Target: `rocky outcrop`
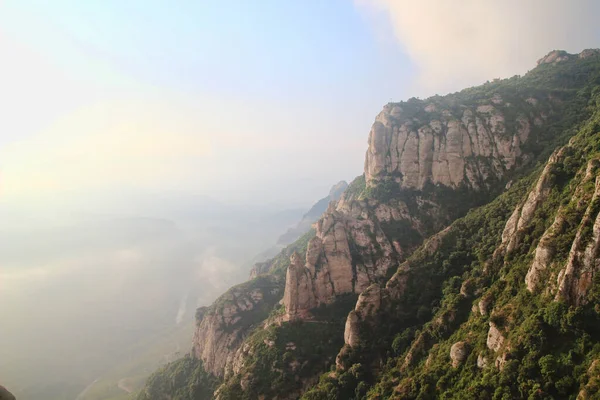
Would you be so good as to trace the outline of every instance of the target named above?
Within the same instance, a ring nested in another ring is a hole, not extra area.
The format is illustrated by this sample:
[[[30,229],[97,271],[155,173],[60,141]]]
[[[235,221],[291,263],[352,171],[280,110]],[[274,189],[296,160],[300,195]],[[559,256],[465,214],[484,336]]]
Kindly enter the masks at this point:
[[[338,201],[348,186],[347,181],[341,181],[331,187],[329,194],[315,203],[303,217],[297,225],[291,228],[278,238],[277,243],[278,246],[284,246],[293,242],[304,234],[309,231],[313,223],[318,220],[325,211],[330,203]]]
[[[344,340],[347,345],[351,347],[355,347],[359,345],[360,341],[359,330],[359,326],[360,320],[356,311],[351,311],[348,316],[346,320],[344,335]]]
[[[489,310],[489,308],[493,300],[493,296],[491,294],[487,294],[483,296],[482,296],[481,300],[478,303],[478,309],[481,315],[484,316],[488,314]]]
[[[585,59],[590,57],[594,57],[600,55],[600,49],[586,49],[577,54],[570,54],[565,51],[561,50],[554,50],[550,52],[545,56],[541,58],[537,61],[537,66],[544,64],[549,64],[553,65],[559,63],[569,60],[578,59]]]
[[[498,328],[493,322],[489,322],[490,327],[488,332],[486,344],[489,349],[494,351],[498,351],[502,346],[504,342],[504,337],[501,332]]]
[[[450,353],[450,357],[452,361],[452,367],[456,368],[465,361],[469,354],[469,350],[468,346],[466,342],[462,341],[455,343],[451,346]]]
[[[296,252],[292,254],[286,276],[286,283],[283,301],[285,305],[288,319],[296,319],[307,316],[308,311],[318,305],[318,301],[315,295],[315,290],[312,277],[309,269],[304,266],[299,256]]]
[[[581,59],[585,59],[591,57],[599,56],[600,54],[600,49],[586,49],[579,53],[578,57]]]
[[[382,222],[391,222],[408,218],[406,207],[402,202],[393,206],[354,200],[348,202],[341,200],[337,205],[331,204],[327,212],[315,225],[316,235],[309,241],[304,263],[299,256],[291,260],[287,273],[284,302],[288,319],[306,318],[310,309],[333,301],[336,296],[347,293],[360,293],[373,283],[381,280],[398,259],[402,248],[388,238],[380,226]]]
[[[508,360],[509,355],[507,354],[509,353],[503,353],[496,358],[494,363],[495,367],[499,369],[499,370],[503,370],[505,365]]]
[[[560,206],[557,211],[552,224],[546,230],[536,246],[533,259],[525,278],[525,283],[529,292],[537,292],[542,286],[546,288],[546,293],[555,293],[556,300],[563,299],[575,305],[584,304],[594,275],[600,268],[600,263],[597,261],[600,255],[600,217],[598,213],[600,209],[600,178],[598,174],[600,160],[592,159],[578,174],[580,180],[573,193],[569,204]],[[553,182],[547,178],[555,168],[559,168],[568,149],[568,145],[551,157],[534,190],[530,193],[528,200],[548,197],[538,188],[545,187],[545,192],[551,189]],[[574,217],[580,219],[567,259],[557,274],[555,269],[557,264],[557,241],[563,241],[569,230],[573,232]],[[530,212],[526,222],[521,226],[514,228],[515,224],[506,223],[507,240],[502,239],[507,251],[515,246],[520,240],[525,227],[531,223],[534,212]],[[537,201],[538,205],[532,208],[537,208],[541,202]],[[593,190],[588,190],[591,185]]]
[[[201,310],[197,314],[197,325],[194,333],[192,354],[203,361],[204,368],[213,375],[222,377],[234,371],[232,364],[235,356],[248,332],[256,324],[266,319],[271,309],[281,297],[282,289],[282,284],[275,276],[265,276],[244,284],[236,286],[223,295],[210,307]]]
[[[476,362],[478,368],[483,369],[487,367],[488,365],[488,361],[486,357],[482,354],[480,353],[478,356],[477,360],[477,364]]]
[[[589,400],[596,399],[600,391],[600,360],[596,359],[591,363],[586,375],[587,381],[582,387],[577,396],[577,400]]]
[[[574,57],[574,56],[562,50],[553,50],[545,56],[537,61],[537,65],[548,64],[555,64],[564,61],[568,60]]]
[[[543,234],[536,248],[533,261],[529,269],[525,278],[525,281],[527,288],[530,292],[534,292],[537,290],[542,278],[544,271],[548,268],[554,257],[556,250],[552,243],[556,237],[563,232],[565,225],[564,217],[562,214],[561,210],[559,210],[551,226]]]
[[[485,188],[489,180],[502,178],[508,170],[515,168],[527,159],[522,153],[522,146],[528,139],[535,121],[543,122],[545,115],[540,114],[508,116],[504,109],[506,103],[497,94],[487,102],[476,106],[461,105],[457,107],[441,109],[432,100],[425,102],[413,99],[405,103],[389,103],[376,118],[371,130],[365,164],[365,176],[368,184],[372,185],[384,177],[391,176],[404,188],[422,189],[428,182],[455,188],[463,184],[475,189]]]
[[[360,294],[354,310],[349,315],[346,324],[344,337],[346,347],[354,347],[360,343],[360,339],[363,334],[360,330],[361,322],[372,325],[379,324],[381,313],[392,307],[394,301],[400,299],[404,292],[409,278],[410,266],[408,262],[405,262],[400,265],[395,273],[387,282],[384,288],[377,284],[373,284]],[[448,227],[432,237],[422,246],[421,251],[432,255],[440,246],[444,237],[445,237],[451,229]]]
[[[271,263],[267,261],[268,262],[259,262],[254,264],[250,271],[249,275],[250,279],[253,279],[260,275],[264,274],[270,271],[271,265]]]
[[[378,284],[373,284],[360,294],[354,310],[349,313],[345,327],[344,338],[345,344],[351,347],[356,347],[360,342],[360,322],[370,318],[375,317],[380,309],[382,301],[382,295],[383,291]]]
[[[540,206],[547,198],[551,190],[553,182],[553,176],[552,172],[556,164],[564,157],[565,150],[564,148],[553,153],[547,163],[536,183],[524,202],[518,205],[513,212],[508,220],[502,233],[502,242],[495,254],[496,256],[511,253],[521,241],[523,237],[525,229],[532,223],[535,213]]]
[[[581,305],[587,302],[586,296],[593,283],[593,277],[600,269],[600,198],[600,176],[596,178],[594,194],[589,202],[572,244],[565,267],[560,272],[557,279],[557,299],[563,299],[574,305]],[[587,234],[585,232],[592,226],[591,233]],[[597,168],[598,161],[595,159]]]

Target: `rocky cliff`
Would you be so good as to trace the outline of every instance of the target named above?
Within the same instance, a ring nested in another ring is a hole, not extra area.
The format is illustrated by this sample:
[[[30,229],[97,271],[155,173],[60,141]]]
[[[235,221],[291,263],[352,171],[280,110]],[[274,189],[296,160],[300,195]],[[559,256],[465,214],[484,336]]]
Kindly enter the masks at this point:
[[[306,399],[325,399],[333,393],[362,393],[365,398],[436,398],[441,397],[470,398],[475,391],[482,398],[592,398],[600,393],[595,375],[598,355],[597,338],[584,345],[585,340],[597,334],[600,328],[599,297],[599,215],[600,89],[590,90],[582,117],[586,122],[578,127],[567,145],[555,150],[546,163],[536,168],[533,173],[515,183],[493,202],[452,223],[432,246],[431,240],[409,256],[385,287],[370,287],[360,295],[355,309],[349,314],[345,329],[345,346],[338,358],[336,373],[329,375],[307,393]],[[586,57],[552,55],[539,65],[552,68],[565,62],[578,62],[598,52],[587,52]],[[360,375],[376,371],[375,384],[368,383],[370,390],[361,392],[361,378],[353,381],[358,365],[371,367],[360,369]],[[598,89],[600,82],[596,74],[592,84]]]
[[[236,352],[249,332],[267,318],[271,309],[281,299],[282,291],[282,281],[276,276],[268,275],[232,288],[218,299],[212,306],[198,309],[196,316],[196,329],[194,335],[192,353],[199,359],[203,361],[204,368],[215,376],[222,377],[232,373],[235,369],[234,361]]]
[[[352,182],[338,201],[332,202],[307,235],[261,266],[256,278],[231,290],[210,307],[199,311],[193,353],[207,371],[221,380],[215,396],[221,400],[245,398],[296,398],[317,399],[434,398],[438,397],[473,398],[475,392],[482,398],[565,398],[578,391],[592,397],[596,391],[593,377],[586,377],[600,355],[596,347],[600,324],[597,307],[600,236],[598,157],[600,138],[600,52],[588,49],[577,56],[558,51],[546,55],[528,75],[488,83],[453,94],[386,105],[371,127],[363,175]],[[570,367],[553,369],[559,359]]]
[[[476,189],[485,187],[491,179],[500,179],[510,170],[521,165],[529,160],[530,155],[523,153],[523,144],[528,140],[533,125],[543,126],[547,113],[535,109],[540,100],[532,97],[512,100],[509,104],[499,95],[494,95],[487,104],[472,105],[458,104],[451,109],[435,101],[423,102],[415,100],[405,104],[388,104],[377,117],[369,136],[369,144],[365,164],[366,181],[371,184],[385,176],[392,175],[402,188],[422,189],[428,183],[457,187],[463,184]],[[515,109],[530,110],[511,115],[506,111]]]
[[[300,221],[294,227],[290,228],[278,238],[276,245],[262,253],[256,258],[261,259],[269,258],[267,260],[255,263],[251,269],[250,274],[250,279],[269,272],[272,265],[272,256],[277,254],[281,251],[288,245],[294,242],[311,230],[312,224],[317,221],[326,210],[330,202],[339,200],[348,185],[346,181],[340,181],[331,187],[328,195],[318,201],[305,213]]]

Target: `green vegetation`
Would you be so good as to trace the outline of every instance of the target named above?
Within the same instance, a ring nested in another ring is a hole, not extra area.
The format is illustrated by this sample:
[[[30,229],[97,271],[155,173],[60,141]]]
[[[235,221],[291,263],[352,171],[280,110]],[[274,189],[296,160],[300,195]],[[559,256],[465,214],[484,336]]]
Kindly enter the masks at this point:
[[[262,396],[273,398],[279,394],[298,393],[309,380],[327,369],[342,346],[345,317],[354,306],[357,295],[344,295],[329,305],[323,305],[313,311],[314,319],[309,321],[288,322],[272,325],[265,329],[255,331],[246,342],[251,349],[239,374],[225,383],[219,390],[222,400],[256,399]]]
[[[289,264],[289,260],[294,251],[298,252],[298,254],[302,256],[305,254],[309,240],[315,236],[315,230],[311,228],[311,229],[294,242],[285,248],[276,256],[266,262],[269,274],[278,276],[284,278]]]
[[[348,186],[345,191],[345,195],[349,198],[358,199],[361,194],[362,194],[366,187],[366,182],[364,174],[355,178]]]
[[[600,309],[598,305],[600,290],[600,279],[596,277],[587,305],[575,307],[554,300],[553,296],[531,294],[525,287],[525,276],[531,264],[533,253],[542,234],[551,225],[560,206],[565,217],[565,229],[552,240],[559,252],[555,262],[562,266],[594,188],[592,184],[582,184],[587,162],[600,156],[600,107],[599,112],[588,121],[571,141],[572,146],[552,172],[552,190],[547,200],[535,213],[534,220],[524,232],[524,238],[515,251],[506,258],[494,257],[505,223],[516,205],[523,200],[539,175],[541,168],[516,183],[505,193],[489,204],[474,210],[454,223],[437,251],[431,254],[418,250],[408,260],[411,267],[404,295],[385,316],[385,323],[370,328],[369,340],[353,351],[345,362],[352,367],[335,375],[323,375],[318,385],[304,395],[304,399],[379,399],[392,398],[415,399],[506,399],[525,398],[532,399],[575,398],[580,388],[585,386],[588,396],[600,396],[597,379],[586,372],[595,360],[600,359]],[[505,337],[505,345],[497,354],[488,349],[486,343],[490,322],[496,324]],[[462,365],[454,369],[450,364],[450,347],[459,340],[468,343],[469,355]],[[492,300],[492,312],[484,315],[470,309],[484,297]],[[477,357],[486,358],[487,368],[477,368]],[[495,359],[505,354],[502,368],[494,367]],[[376,365],[382,365],[380,372],[373,374]],[[580,193],[574,198],[575,187],[580,187]]]
[[[209,400],[213,398],[213,393],[219,382],[216,378],[204,371],[202,365],[202,361],[188,355],[183,358],[169,364],[159,370],[149,377],[145,387],[137,396],[136,400]]]
[[[591,203],[594,184],[585,180],[586,163],[600,155],[600,57],[581,60],[574,58],[555,65],[541,65],[524,76],[495,81],[451,95],[429,99],[439,110],[448,109],[457,113],[463,108],[486,104],[495,96],[503,98],[500,106],[511,121],[520,113],[541,112],[548,117],[542,129],[535,126],[524,150],[534,156],[525,167],[511,172],[504,182],[482,182],[489,190],[476,192],[466,187],[455,189],[430,185],[420,191],[401,189],[392,177],[385,177],[376,185],[367,187],[364,175],[357,177],[345,192],[351,198],[389,204],[406,203],[410,217],[420,222],[418,230],[408,222],[380,224],[388,239],[400,241],[407,248],[416,248],[408,257],[401,277],[406,279],[396,299],[387,298],[382,314],[361,323],[361,344],[340,354],[345,370],[335,370],[334,360],[342,346],[345,319],[357,296],[340,297],[335,303],[313,310],[315,321],[279,322],[283,311],[274,298],[247,321],[243,363],[238,374],[228,378],[219,388],[220,399],[294,398],[295,394],[309,400],[418,399],[574,399],[583,387],[587,398],[600,398],[600,278],[596,276],[586,304],[576,307],[554,299],[551,285],[565,261],[578,229],[585,243],[592,238],[592,222],[581,220],[589,203],[593,219],[600,210],[600,202]],[[508,255],[498,250],[506,223],[516,206],[523,203],[543,170],[543,161],[570,138],[570,146],[551,170],[548,196],[535,211],[532,222],[521,229],[519,243]],[[200,397],[216,386],[197,364],[188,367],[168,367],[147,385],[188,394],[197,389]],[[558,254],[543,275],[544,289],[532,295],[524,283],[539,241],[558,215],[564,219],[563,228],[547,241]],[[269,274],[232,289],[246,292],[269,282],[283,287],[283,278],[293,250],[303,255],[314,232],[310,232],[269,261]],[[413,99],[398,104],[407,118],[438,118],[437,111],[425,113],[423,100]],[[465,342],[466,358],[453,367],[450,358],[450,347],[460,341]],[[427,237],[450,225],[435,250],[418,245]],[[487,341],[491,323],[505,339],[496,351],[488,348]],[[357,248],[350,249],[356,259],[365,256]],[[224,295],[213,307],[232,300]],[[490,305],[479,312],[482,299]],[[199,389],[195,384],[205,385],[206,392]],[[269,326],[260,323],[269,317]]]

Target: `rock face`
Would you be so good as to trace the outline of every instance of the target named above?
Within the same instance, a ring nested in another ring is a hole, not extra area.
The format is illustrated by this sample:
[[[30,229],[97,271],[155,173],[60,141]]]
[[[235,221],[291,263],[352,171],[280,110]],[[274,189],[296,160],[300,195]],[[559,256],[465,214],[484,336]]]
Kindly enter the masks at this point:
[[[370,317],[374,317],[381,307],[383,290],[381,288],[378,284],[373,284],[360,294],[354,310],[350,312],[347,318],[344,335],[345,344],[351,347],[356,347],[360,342],[360,330],[359,332],[360,321],[364,320]]]
[[[581,180],[574,190],[569,205],[559,206],[552,224],[546,229],[535,248],[533,260],[525,277],[525,283],[529,292],[537,292],[543,287],[547,293],[553,293],[557,301],[561,299],[575,305],[585,304],[587,293],[591,287],[594,275],[600,270],[600,221],[599,208],[600,200],[600,160],[592,158],[579,173]],[[570,150],[569,145],[555,152],[550,158],[535,186],[529,194],[525,202],[518,205],[508,221],[502,235],[502,243],[495,255],[508,254],[520,245],[527,230],[531,228],[536,213],[547,199],[550,192],[555,185],[555,170],[561,170]],[[556,259],[562,254],[557,254],[557,244],[567,235],[571,225],[576,222],[577,229],[565,264],[560,265]],[[574,215],[580,215],[580,221],[572,221]],[[594,190],[589,190],[590,185]]]
[[[465,361],[469,353],[468,346],[465,342],[461,341],[452,345],[450,352],[450,357],[452,361],[452,367],[456,368]]]
[[[504,342],[504,337],[496,325],[492,321],[489,324],[490,327],[488,333],[487,340],[486,344],[489,349],[494,351],[498,351],[502,346]]]
[[[563,231],[565,224],[564,218],[559,210],[558,214],[555,218],[553,224],[545,231],[536,248],[533,261],[529,269],[525,278],[525,281],[527,288],[530,292],[534,292],[539,288],[543,273],[549,266],[555,254],[555,249],[552,245],[552,241]]]
[[[481,299],[478,304],[478,308],[481,315],[486,316],[489,310],[489,307],[493,299],[494,298],[490,295],[484,295]]]
[[[600,271],[600,215],[598,207],[600,192],[600,175],[595,179],[595,189],[592,198],[589,202],[572,244],[570,252],[565,266],[558,275],[557,284],[558,291],[556,295],[557,299],[563,299],[574,305],[581,305],[585,303],[588,292],[592,285],[594,275]],[[586,240],[585,236],[584,229],[592,224],[591,237]],[[598,161],[595,159],[597,168]]]
[[[590,365],[587,371],[587,376],[588,380],[587,384],[583,385],[577,396],[577,400],[591,400],[598,397],[596,397],[598,389],[600,386],[600,360],[596,358]]]
[[[400,248],[390,241],[382,229],[381,223],[399,220],[410,220],[404,204],[399,203],[395,206],[383,206],[358,200],[346,201],[342,200],[336,205],[332,204],[320,220],[315,224],[316,236],[309,241],[304,264],[299,256],[293,256],[287,273],[284,302],[288,319],[306,318],[310,309],[322,304],[330,303],[337,296],[348,293],[359,293],[366,289],[369,285],[382,279],[390,267],[398,261]]]
[[[359,345],[360,341],[359,330],[359,325],[360,321],[356,311],[351,311],[348,316],[346,322],[344,336],[345,343],[351,347],[355,347]]]
[[[486,368],[488,365],[488,361],[486,357],[482,354],[479,354],[477,360],[477,367],[481,369]]]
[[[290,264],[287,271],[285,291],[283,300],[286,307],[286,313],[289,319],[297,319],[306,316],[307,311],[317,306],[317,299],[314,292],[313,280],[309,270],[303,265],[299,255],[294,252],[290,259]]]
[[[271,266],[269,262],[259,262],[254,264],[250,271],[249,277],[252,279],[256,278],[258,276],[266,273],[269,272]]]
[[[368,340],[360,330],[361,325],[366,324],[374,325],[380,323],[382,313],[394,306],[393,302],[401,297],[405,290],[410,270],[409,262],[405,262],[400,265],[395,273],[387,282],[383,289],[379,284],[373,284],[360,294],[354,310],[350,312],[347,318],[344,335],[345,343],[344,347],[338,356],[338,368],[344,368],[340,361],[342,355],[350,348],[356,347],[360,343],[361,339]],[[423,251],[429,254],[433,254],[440,246],[443,238],[448,234],[450,228],[446,228],[426,241],[423,246]]]
[[[503,177],[507,171],[521,164],[526,159],[522,153],[522,145],[528,140],[534,122],[543,123],[544,113],[520,114],[509,118],[504,110],[506,105],[500,96],[496,95],[486,103],[471,107],[463,105],[438,112],[438,106],[431,102],[412,100],[406,103],[389,103],[376,118],[370,132],[365,164],[365,176],[368,184],[372,184],[386,176],[393,176],[402,188],[422,189],[428,182],[454,188],[463,185],[477,189],[485,188],[489,180]],[[522,99],[523,103],[531,104],[531,100]]]
[[[571,187],[560,187],[560,196],[553,192],[559,179],[571,183],[568,168],[554,168],[565,161],[564,149],[554,153],[531,190],[515,208],[500,233],[497,222],[507,214],[498,207],[515,202],[522,189],[518,168],[547,152],[562,121],[558,111],[567,110],[573,115],[574,93],[584,93],[561,71],[573,61],[583,67],[594,62],[578,60],[600,55],[599,50],[587,50],[577,56],[555,51],[539,60],[542,77],[533,72],[531,80],[516,78],[447,96],[385,105],[371,128],[363,178],[346,190],[344,183],[332,189],[326,210],[314,220],[315,236],[281,253],[275,270],[269,262],[255,266],[252,276],[264,284],[236,287],[210,307],[199,311],[193,351],[209,372],[249,391],[259,378],[277,376],[299,383],[301,374],[321,374],[333,357],[318,360],[319,366],[309,372],[302,363],[284,356],[307,345],[298,339],[283,346],[274,339],[280,331],[324,323],[312,309],[335,301],[341,294],[358,294],[358,301],[345,320],[343,349],[335,361],[339,369],[349,368],[341,354],[363,350],[361,344],[369,344],[373,333],[389,334],[379,327],[389,321],[395,328],[410,323],[400,338],[404,359],[394,356],[393,368],[405,379],[398,378],[395,396],[411,395],[411,382],[428,352],[427,368],[434,370],[450,357],[454,369],[465,363],[472,349],[467,343],[479,343],[480,327],[487,331],[486,351],[477,355],[477,368],[503,367],[510,358],[519,356],[517,351],[511,354],[511,340],[505,335],[515,327],[508,291],[519,285],[500,285],[502,268],[534,257],[524,280],[529,291],[554,286],[543,300],[564,299],[573,304],[582,304],[600,265],[600,215],[594,210],[600,182],[592,198],[577,197],[582,205],[574,208],[581,226],[572,230],[573,221],[566,221],[559,204],[565,205],[564,195]],[[508,190],[514,181],[517,188],[482,216],[471,216],[442,231],[456,216],[440,218],[451,207],[459,208],[462,200],[470,206],[470,196],[483,198],[503,187]],[[283,357],[259,367],[254,364],[257,346]],[[454,292],[461,281],[459,302],[443,303],[445,288],[437,287],[443,278]],[[482,236],[485,247],[473,242],[474,251],[466,248],[462,228]],[[490,321],[488,330],[484,324],[494,308],[503,312],[503,326]],[[562,252],[559,263],[554,250],[556,237],[572,247]],[[490,256],[491,242],[501,236],[501,244],[494,256]],[[384,354],[373,354],[373,361],[382,367],[386,362]],[[576,236],[566,240],[562,230],[566,223]],[[264,398],[296,398],[287,392]],[[276,334],[265,339],[262,335],[266,326]],[[584,78],[585,68],[577,68],[577,81]],[[463,312],[478,295],[471,314]],[[287,324],[291,320],[306,320],[306,324]],[[561,72],[554,82],[550,70]],[[332,371],[329,376],[335,380],[342,375]],[[256,374],[270,370],[282,375]],[[440,349],[451,343],[449,354]],[[285,269],[285,281],[276,277]],[[457,368],[457,376],[469,371]],[[251,331],[253,340],[244,340]],[[590,177],[598,175],[592,167]],[[266,388],[271,382],[259,382]]]
[[[570,54],[565,51],[559,50],[554,50],[549,53],[537,61],[537,65],[546,64],[555,64],[564,61],[568,60],[576,56]],[[585,58],[584,56],[580,58]]]
[[[547,198],[550,192],[553,183],[552,172],[558,161],[563,159],[565,151],[566,150],[562,149],[557,151],[550,157],[535,186],[523,203],[518,205],[507,222],[502,234],[502,242],[497,254],[511,253],[521,241],[526,227],[530,225],[534,217],[535,212]]]
[[[330,202],[338,201],[349,184],[345,181],[341,181],[331,187],[329,194],[315,203],[307,213],[303,216],[301,220],[296,226],[291,228],[285,233],[278,238],[277,245],[282,246],[292,243],[297,239],[310,230],[311,226],[326,210]]]
[[[234,357],[251,326],[265,319],[271,309],[281,297],[282,285],[275,276],[265,276],[249,283],[236,286],[219,298],[210,308],[202,309],[197,314],[197,326],[194,334],[192,351],[195,356],[203,361],[206,370],[216,376],[226,376],[233,371],[233,365]]]

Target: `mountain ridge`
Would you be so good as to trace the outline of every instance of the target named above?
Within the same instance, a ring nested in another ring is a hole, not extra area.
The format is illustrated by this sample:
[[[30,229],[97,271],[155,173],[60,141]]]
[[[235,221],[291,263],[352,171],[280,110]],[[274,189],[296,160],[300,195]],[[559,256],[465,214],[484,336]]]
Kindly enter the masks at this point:
[[[586,156],[594,153],[600,77],[600,52],[586,49],[577,56],[554,50],[526,75],[492,82],[454,94],[385,105],[371,129],[365,163],[365,174],[351,183],[337,203],[331,203],[312,231],[270,260],[269,272],[231,290],[210,307],[199,312],[192,359],[220,382],[213,384],[216,399],[292,398],[325,399],[427,398],[451,395],[448,382],[461,380],[456,393],[466,395],[470,378],[475,386],[483,370],[492,371],[480,398],[512,398],[539,393],[556,395],[574,388],[575,384],[549,387],[543,374],[518,389],[506,386],[492,395],[488,389],[501,383],[506,370],[515,373],[515,354],[506,321],[521,317],[508,311],[499,312],[497,307],[511,305],[501,288],[503,276],[519,276],[514,290],[527,296],[526,269],[513,263],[512,248],[524,248],[520,241],[539,240],[544,231],[541,227],[528,228],[537,207],[557,205],[543,198],[550,172],[557,174],[560,188],[576,174],[553,171],[553,156],[546,165],[547,156],[572,138],[571,148]],[[566,232],[580,238],[577,245],[567,237],[560,242],[573,243],[568,265],[559,272],[558,293],[571,293],[585,283],[584,297],[593,292],[595,263],[577,264],[596,253],[596,246],[589,251],[581,237],[595,238],[599,229],[593,224],[583,232],[567,225]],[[595,200],[584,206],[593,195],[586,194],[575,208],[574,222],[587,209],[586,228],[597,211]],[[441,379],[449,356],[453,374],[442,383],[430,382],[434,375]],[[160,394],[147,388],[138,398],[162,398]],[[591,377],[580,391],[593,393]],[[559,162],[578,168],[572,156]],[[477,332],[470,336],[462,331],[470,326]],[[529,192],[536,179],[540,190]],[[582,191],[588,194],[591,184],[584,183]],[[427,369],[427,364],[436,366],[436,375]],[[483,292],[488,285],[501,289]],[[331,365],[334,370],[319,377]],[[522,305],[525,315],[531,308]]]

